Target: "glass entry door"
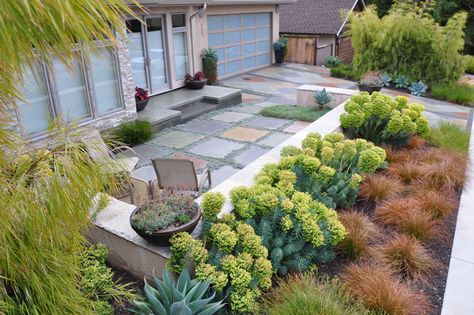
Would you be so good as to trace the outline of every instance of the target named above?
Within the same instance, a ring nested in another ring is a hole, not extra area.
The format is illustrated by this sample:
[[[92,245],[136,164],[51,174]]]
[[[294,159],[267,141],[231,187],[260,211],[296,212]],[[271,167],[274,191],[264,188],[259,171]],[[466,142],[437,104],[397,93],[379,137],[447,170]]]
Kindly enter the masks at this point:
[[[165,28],[163,16],[146,17],[143,24],[139,20],[133,19],[127,21],[127,25],[128,45],[132,70],[132,75],[136,85],[143,88],[148,89],[151,94],[156,94],[169,89],[169,73],[167,67],[167,58],[165,38],[164,34]]]

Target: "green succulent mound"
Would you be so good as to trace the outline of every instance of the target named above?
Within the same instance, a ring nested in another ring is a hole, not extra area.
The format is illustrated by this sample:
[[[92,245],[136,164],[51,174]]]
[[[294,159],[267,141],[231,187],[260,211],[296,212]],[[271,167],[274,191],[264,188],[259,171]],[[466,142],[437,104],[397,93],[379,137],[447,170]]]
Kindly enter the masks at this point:
[[[134,306],[130,311],[135,314],[148,315],[152,314],[161,315],[172,315],[176,314],[187,315],[212,315],[225,305],[222,301],[212,302],[217,293],[208,294],[210,283],[209,281],[200,281],[195,279],[191,279],[186,266],[181,272],[177,281],[172,279],[166,268],[163,272],[163,280],[161,280],[153,274],[156,289],[149,285],[145,278],[145,285],[144,287],[145,297],[144,301],[134,301]]]
[[[344,105],[345,111],[340,117],[340,122],[344,132],[352,138],[364,138],[378,145],[383,145],[392,146],[398,148],[408,145],[411,136],[416,135],[426,138],[430,134],[430,129],[427,118],[423,114],[424,109],[423,105],[417,104],[408,104],[408,99],[403,96],[398,96],[394,99],[379,92],[375,92],[370,95],[366,92],[354,96]]]

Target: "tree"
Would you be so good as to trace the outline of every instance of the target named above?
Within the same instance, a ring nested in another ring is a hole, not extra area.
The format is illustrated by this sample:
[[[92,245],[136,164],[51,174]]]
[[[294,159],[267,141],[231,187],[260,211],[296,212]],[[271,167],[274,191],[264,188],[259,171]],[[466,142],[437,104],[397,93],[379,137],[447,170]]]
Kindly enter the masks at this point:
[[[27,151],[25,142],[8,129],[10,113],[16,99],[22,97],[17,86],[21,85],[23,69],[34,64],[40,57],[49,64],[54,54],[67,65],[73,54],[70,48],[78,42],[86,49],[94,51],[92,40],[118,40],[114,30],[123,36],[123,14],[134,14],[124,0],[1,0],[0,5],[0,143],[2,149],[0,155],[0,314],[93,314],[91,303],[83,295],[78,284],[79,271],[78,254],[85,244],[84,234],[90,223],[89,211],[93,204],[92,198],[106,187],[114,184],[113,178],[101,172],[101,167],[89,157],[82,146],[73,140],[77,136],[64,129],[56,122],[51,123],[49,141],[44,149]]]

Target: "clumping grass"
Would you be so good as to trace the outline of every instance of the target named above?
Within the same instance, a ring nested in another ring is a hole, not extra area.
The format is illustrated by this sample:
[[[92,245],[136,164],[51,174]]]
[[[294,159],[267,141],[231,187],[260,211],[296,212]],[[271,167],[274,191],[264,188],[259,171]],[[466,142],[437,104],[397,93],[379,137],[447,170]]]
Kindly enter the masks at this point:
[[[339,219],[346,229],[346,233],[345,237],[338,245],[338,249],[346,256],[352,259],[355,259],[368,253],[370,248],[368,243],[378,235],[378,231],[376,225],[372,222],[368,216],[360,212],[353,210],[350,211],[343,212],[338,215]]]
[[[420,172],[422,184],[425,187],[440,191],[449,190],[460,189],[463,187],[465,179],[465,170],[467,162],[465,157],[456,157],[453,155],[446,155],[446,159],[436,164],[431,164],[425,163],[420,166]]]
[[[113,129],[111,133],[115,140],[128,145],[132,146],[144,143],[149,140],[153,137],[153,129],[151,124],[149,121],[139,120],[135,120],[133,121],[127,122]]]
[[[264,306],[265,314],[274,315],[285,315],[289,314],[296,315],[303,315],[307,314],[318,315],[337,315],[344,314],[348,315],[365,314],[369,314],[368,310],[346,293],[342,284],[335,280],[326,280],[317,281],[312,274],[294,274],[287,279],[283,279],[278,282],[278,286],[269,294],[264,299]]]
[[[434,268],[436,264],[427,251],[419,241],[411,237],[404,235],[398,235],[385,244],[377,248],[376,252],[385,263],[398,273],[408,278],[417,279],[427,277]]]
[[[276,105],[263,108],[259,113],[264,116],[278,118],[303,121],[312,122],[316,120],[329,111],[329,109],[319,110],[315,107],[299,106]]]
[[[394,275],[390,268],[380,264],[362,262],[357,264],[352,264],[347,267],[342,275],[342,279],[346,284],[350,293],[361,300],[374,314],[395,314],[400,315],[423,314],[428,314],[431,308],[426,296],[416,291],[406,284],[402,283],[399,278]]]
[[[415,135],[410,138],[410,142],[408,146],[411,149],[418,149],[422,147],[425,143],[425,139],[424,141],[420,136]]]
[[[395,176],[399,177],[404,183],[409,184],[415,181],[419,178],[420,174],[420,168],[418,164],[412,161],[406,161],[406,162],[390,164],[388,169],[387,170],[388,173]]]
[[[397,178],[386,176],[382,174],[374,174],[369,176],[368,176],[360,186],[360,195],[364,198],[375,202],[379,202],[384,200],[395,196],[401,192],[405,188],[401,181]]]
[[[445,217],[453,212],[457,207],[457,198],[453,194],[453,193],[448,191],[440,193],[439,191],[431,190],[422,190],[417,193],[415,197],[419,205],[420,209],[432,215],[433,219],[440,219]]]
[[[445,150],[463,152],[467,153],[469,147],[469,143],[470,135],[467,129],[457,125],[451,122],[442,122],[432,129],[429,140],[432,144]]]
[[[457,84],[443,85],[436,85],[432,86],[432,92],[431,90],[433,96],[438,99],[447,100],[454,103],[458,103],[463,105],[467,105],[471,106],[474,105],[474,88],[467,84],[463,84],[455,83]]]
[[[409,235],[414,237],[421,241],[425,241],[436,236],[438,229],[437,221],[432,218],[431,214],[421,210],[420,207],[415,198],[407,197],[403,198],[395,198],[384,202],[375,208],[374,212],[376,220],[383,225],[389,225],[398,227],[402,231]]]
[[[386,159],[389,164],[394,163],[399,163],[404,162],[410,160],[411,156],[410,152],[407,150],[399,150],[388,147],[384,148],[386,152]]]
[[[360,79],[362,74],[358,71],[353,68],[351,64],[340,64],[339,66],[333,67],[330,69],[330,73],[332,77],[343,78],[356,81]]]

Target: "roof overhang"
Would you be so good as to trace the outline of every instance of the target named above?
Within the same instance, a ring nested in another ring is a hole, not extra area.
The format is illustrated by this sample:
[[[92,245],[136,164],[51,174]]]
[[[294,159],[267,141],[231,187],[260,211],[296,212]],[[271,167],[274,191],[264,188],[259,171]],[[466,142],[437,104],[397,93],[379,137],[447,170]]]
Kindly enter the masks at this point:
[[[350,10],[349,10],[347,15],[344,21],[338,31],[336,35],[338,37],[339,37],[341,32],[343,29],[349,18],[349,16],[354,10],[356,6],[359,2],[363,5],[364,9],[366,6],[364,0],[355,0],[353,5]]]
[[[245,5],[252,4],[276,4],[293,3],[297,0],[177,0],[137,0],[138,3],[144,6],[171,5],[199,5],[203,4],[214,5],[238,5],[247,4]],[[135,2],[127,0],[127,4],[128,3],[133,5]]]

